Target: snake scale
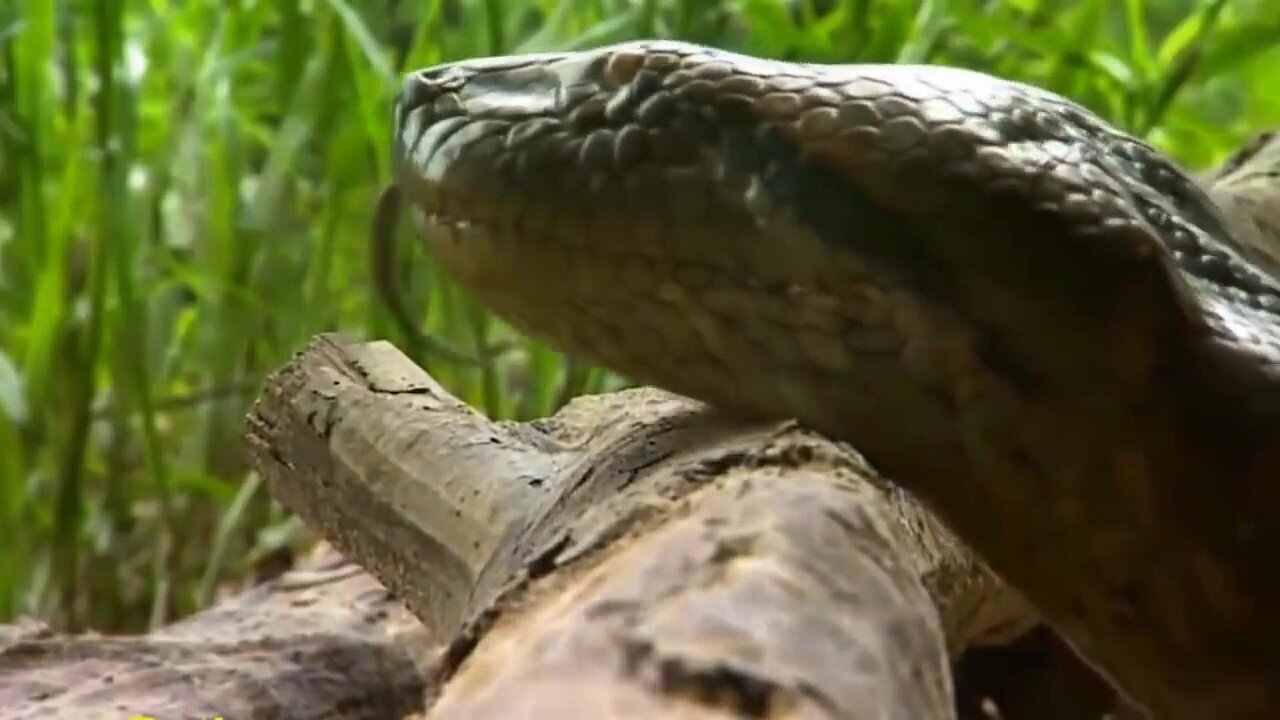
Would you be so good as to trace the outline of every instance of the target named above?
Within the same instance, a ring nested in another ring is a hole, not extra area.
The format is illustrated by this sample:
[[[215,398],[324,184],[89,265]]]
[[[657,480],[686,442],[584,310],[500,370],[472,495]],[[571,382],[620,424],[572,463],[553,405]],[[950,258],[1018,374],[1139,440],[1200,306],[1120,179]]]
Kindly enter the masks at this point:
[[[638,41],[580,52],[485,58],[427,68],[407,76],[395,110],[396,185],[442,264],[485,305],[525,333],[631,377],[744,414],[793,418],[858,448],[885,474],[918,496],[1005,579],[1020,589],[1077,652],[1158,718],[1280,718],[1280,588],[1273,559],[1280,533],[1280,286],[1275,247],[1251,235],[1192,177],[1159,152],[1057,94],[978,73],[940,66],[802,64],[767,60],[674,41]]]

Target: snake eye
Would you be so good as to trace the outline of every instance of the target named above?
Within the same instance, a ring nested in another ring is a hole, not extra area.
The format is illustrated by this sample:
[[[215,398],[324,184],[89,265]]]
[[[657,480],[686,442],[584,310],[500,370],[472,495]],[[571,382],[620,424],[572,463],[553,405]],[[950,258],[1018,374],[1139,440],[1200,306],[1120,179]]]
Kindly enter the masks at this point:
[[[431,101],[439,92],[438,84],[431,81],[420,72],[411,75],[406,78],[399,94],[399,101],[402,106],[412,109],[423,105]]]

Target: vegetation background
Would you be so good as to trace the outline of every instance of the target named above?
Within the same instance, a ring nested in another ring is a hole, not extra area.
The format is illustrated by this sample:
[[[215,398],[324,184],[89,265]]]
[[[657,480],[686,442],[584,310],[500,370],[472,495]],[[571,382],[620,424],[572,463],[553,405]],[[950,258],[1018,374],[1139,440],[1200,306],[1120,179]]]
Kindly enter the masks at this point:
[[[272,502],[240,452],[241,421],[262,379],[322,330],[408,343],[374,298],[367,259],[368,233],[376,195],[389,178],[389,112],[402,72],[467,56],[585,47],[645,36],[675,37],[773,57],[831,62],[903,62],[957,65],[1030,82],[1069,96],[1198,170],[1218,160],[1256,131],[1280,125],[1280,0],[226,0],[0,0],[0,621],[32,613],[67,628],[140,631],[203,607],[221,591],[282,567],[307,534]],[[436,341],[482,356],[479,364],[457,364],[426,348],[415,354],[459,396],[504,419],[542,415],[573,395],[618,381],[516,337],[433,271],[428,250],[413,241],[401,243],[408,302]]]

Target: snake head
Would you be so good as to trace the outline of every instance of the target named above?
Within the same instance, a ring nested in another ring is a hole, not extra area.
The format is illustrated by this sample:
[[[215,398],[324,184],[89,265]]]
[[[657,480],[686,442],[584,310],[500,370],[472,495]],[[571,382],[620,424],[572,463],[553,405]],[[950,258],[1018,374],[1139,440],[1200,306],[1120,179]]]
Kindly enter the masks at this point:
[[[1035,88],[953,68],[885,65],[825,66],[770,61],[672,41],[636,41],[587,51],[477,59],[427,68],[407,76],[395,112],[394,146],[399,184],[438,260],[491,307],[531,335],[641,377],[653,377],[612,336],[627,314],[643,310],[660,334],[674,335],[666,314],[693,328],[682,337],[650,337],[679,353],[696,345],[731,377],[777,325],[790,334],[816,325],[835,340],[803,344],[796,358],[762,360],[746,372],[772,377],[770,363],[813,362],[844,372],[859,354],[901,353],[916,338],[975,348],[920,351],[921,355],[948,353],[949,376],[929,379],[953,395],[968,365],[998,363],[1025,385],[1063,377],[1085,385],[1090,370],[1076,363],[1136,268],[1167,269],[1170,251],[1154,239],[1150,221],[1135,206],[1132,174],[1113,160],[1120,149],[1137,158],[1140,149],[1076,106]],[[586,313],[600,319],[596,330],[577,318]],[[1130,162],[1140,176],[1150,161]]]

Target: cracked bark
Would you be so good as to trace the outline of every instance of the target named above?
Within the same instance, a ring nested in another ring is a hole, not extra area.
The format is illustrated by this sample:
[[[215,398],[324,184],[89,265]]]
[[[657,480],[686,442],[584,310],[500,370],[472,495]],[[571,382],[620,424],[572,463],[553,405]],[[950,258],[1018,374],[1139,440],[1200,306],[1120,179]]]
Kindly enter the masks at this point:
[[[61,635],[33,621],[0,626],[0,707],[6,720],[123,720],[128,717],[257,719],[298,720],[339,717],[348,720],[378,720],[407,717],[422,710],[431,690],[425,671],[437,657],[423,627],[369,575],[324,546],[298,568],[191,617],[143,636]]]

